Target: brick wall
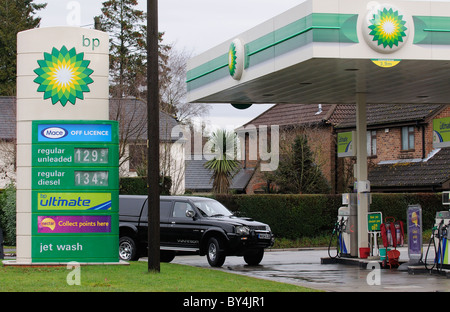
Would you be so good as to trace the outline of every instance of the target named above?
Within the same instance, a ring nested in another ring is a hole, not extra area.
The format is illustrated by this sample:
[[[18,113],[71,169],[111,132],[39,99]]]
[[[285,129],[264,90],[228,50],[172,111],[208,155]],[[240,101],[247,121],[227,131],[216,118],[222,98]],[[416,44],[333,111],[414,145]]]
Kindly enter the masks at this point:
[[[414,125],[414,150],[402,150],[402,126],[394,127],[388,127],[377,129],[377,153],[376,157],[372,157],[371,161],[376,164],[381,161],[405,159],[419,159],[426,158],[433,150],[433,119],[438,119],[448,117],[450,117],[450,107],[448,107],[437,114],[429,117],[424,124]]]
[[[414,130],[414,149],[406,150],[402,150],[402,127],[388,127],[376,130],[377,132],[377,147],[376,156],[371,159],[375,165],[381,161],[392,160],[405,159],[409,159],[422,158],[422,138],[423,128],[419,127],[413,126]]]
[[[283,154],[283,149],[287,148],[289,144],[293,144],[295,137],[300,134],[306,133],[309,145],[311,149],[316,156],[316,161],[321,167],[324,175],[330,184],[334,193],[335,187],[335,138],[333,134],[333,130],[331,126],[311,126],[309,127],[299,126],[286,129],[280,129],[280,135],[279,139],[280,143],[280,154]],[[267,185],[267,180],[260,169],[259,144],[257,147],[258,155],[257,160],[249,155],[250,150],[249,145],[250,140],[247,134],[245,142],[245,158],[241,164],[247,168],[256,168],[255,172],[246,189],[246,193],[249,194],[262,193],[266,191]],[[268,136],[270,138],[270,132]]]

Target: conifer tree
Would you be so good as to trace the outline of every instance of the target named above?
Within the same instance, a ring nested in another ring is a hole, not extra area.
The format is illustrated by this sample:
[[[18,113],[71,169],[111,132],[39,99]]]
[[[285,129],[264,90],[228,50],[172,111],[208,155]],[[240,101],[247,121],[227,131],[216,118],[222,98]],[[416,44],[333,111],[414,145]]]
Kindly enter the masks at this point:
[[[34,16],[38,11],[45,8],[47,4],[39,4],[33,3],[33,0],[1,0],[0,3],[0,96],[14,96],[16,93],[17,41],[17,33],[22,31],[39,27],[41,18]]]
[[[102,14],[95,18],[96,26],[101,30],[110,33],[110,73],[112,80],[110,91],[111,96],[115,98],[121,98],[131,96],[139,98],[146,98],[146,89],[147,37],[147,29],[146,25],[147,13],[137,9],[138,0],[109,0],[102,3]],[[167,52],[170,47],[160,45],[159,49],[160,53],[159,57],[160,61],[161,72],[164,72],[167,61]],[[162,40],[163,33],[160,33],[160,43]]]
[[[313,154],[308,144],[308,141],[306,135],[298,135],[296,138],[289,151],[280,157],[280,162],[277,170],[272,173],[267,174],[266,177],[277,186],[280,193],[305,194],[324,193],[328,193],[330,190],[328,183],[322,173],[320,166],[316,164]]]

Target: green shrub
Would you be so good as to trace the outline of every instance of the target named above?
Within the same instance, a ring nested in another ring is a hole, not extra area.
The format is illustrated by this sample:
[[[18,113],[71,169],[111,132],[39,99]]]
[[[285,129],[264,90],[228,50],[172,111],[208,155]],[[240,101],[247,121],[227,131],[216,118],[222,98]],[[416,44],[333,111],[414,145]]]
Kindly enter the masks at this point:
[[[269,224],[276,237],[281,237],[289,239],[295,239],[303,237],[315,237],[330,234],[336,221],[338,208],[342,206],[342,195],[282,195],[266,194],[264,195],[228,195],[222,196],[216,195],[215,198],[233,211],[237,211],[241,215]],[[390,217],[406,222],[407,205],[420,204],[422,208],[423,230],[433,227],[436,211],[446,210],[441,204],[441,194],[431,194],[426,193],[420,194],[377,194],[373,193],[370,211],[383,213],[383,218]]]
[[[16,245],[16,191],[15,186],[11,183],[0,195],[0,226],[3,230],[4,240],[5,245]]]
[[[407,206],[411,205],[420,204],[422,208],[422,222],[424,230],[431,229],[434,224],[435,215],[437,211],[447,210],[442,206],[442,197],[441,193],[405,193],[403,194],[372,194],[372,203],[370,206],[370,211],[378,211],[382,212],[384,218],[389,217],[393,217],[397,220],[406,221]]]
[[[119,185],[119,193],[129,195],[148,195],[147,184],[147,177],[124,177],[120,178]],[[160,177],[159,188],[160,186],[160,195],[170,195],[170,191],[172,184],[171,178],[167,176],[163,177]]]
[[[292,239],[305,236],[315,236],[330,232],[334,225],[341,198],[341,195],[288,195],[268,194],[266,195],[240,195],[216,196],[216,199],[220,201],[232,211],[238,211],[240,215],[246,216],[270,225],[272,230],[277,237],[282,237]]]

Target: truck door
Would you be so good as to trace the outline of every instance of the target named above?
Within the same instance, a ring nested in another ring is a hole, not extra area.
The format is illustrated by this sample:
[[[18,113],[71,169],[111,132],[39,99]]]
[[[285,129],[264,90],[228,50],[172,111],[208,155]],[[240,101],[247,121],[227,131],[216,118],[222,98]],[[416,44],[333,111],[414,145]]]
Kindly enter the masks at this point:
[[[167,245],[167,244],[170,239],[169,233],[170,229],[170,225],[169,218],[172,211],[172,209],[173,201],[167,200],[160,200],[160,246],[164,246]]]
[[[169,222],[168,218],[171,212],[172,205],[172,201],[168,200],[162,200],[161,198],[160,203],[160,242],[164,242],[167,241],[167,229]],[[140,217],[139,228],[139,240],[147,245],[148,241],[148,205],[146,200],[143,207]]]
[[[149,245],[148,244],[148,203],[146,198],[145,201],[142,205],[139,217],[138,230],[138,239],[141,244],[145,246]]]
[[[170,228],[170,244],[175,247],[193,249],[198,249],[200,240],[202,234],[199,222],[196,221],[191,217],[186,216],[186,211],[190,210],[195,211],[193,207],[188,202],[184,202],[176,201],[174,204],[172,213],[169,218]]]

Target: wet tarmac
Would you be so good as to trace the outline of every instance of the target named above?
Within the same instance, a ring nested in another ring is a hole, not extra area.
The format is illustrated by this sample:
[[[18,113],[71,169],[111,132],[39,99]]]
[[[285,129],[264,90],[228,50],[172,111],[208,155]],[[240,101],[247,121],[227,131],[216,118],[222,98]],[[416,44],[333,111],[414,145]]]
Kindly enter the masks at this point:
[[[377,267],[378,261],[370,261],[360,262],[356,265],[337,263],[322,264],[322,259],[329,259],[328,249],[303,249],[301,250],[273,251],[266,252],[261,264],[257,266],[247,266],[242,257],[227,257],[223,267],[217,269],[228,272],[303,286],[310,288],[331,292],[450,292],[450,280],[449,275],[426,272],[424,264],[413,270],[391,268],[393,269]],[[194,256],[178,256],[171,262],[175,263],[210,268],[206,257]],[[409,262],[408,253],[406,248],[399,248],[401,262]]]

